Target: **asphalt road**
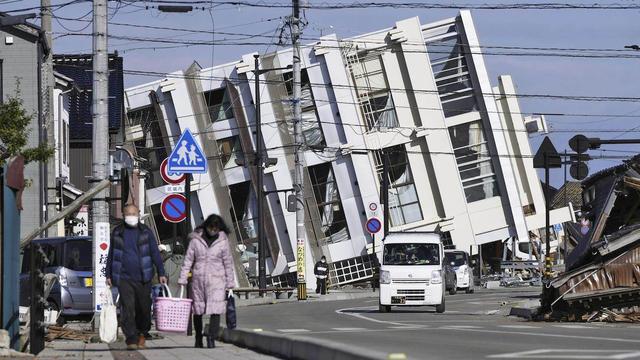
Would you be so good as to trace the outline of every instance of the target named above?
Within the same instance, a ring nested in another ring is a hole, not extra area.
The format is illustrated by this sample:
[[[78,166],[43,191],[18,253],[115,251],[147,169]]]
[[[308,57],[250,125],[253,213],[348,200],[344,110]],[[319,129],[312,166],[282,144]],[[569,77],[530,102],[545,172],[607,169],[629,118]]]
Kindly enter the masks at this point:
[[[377,298],[341,301],[308,301],[244,307],[238,309],[238,325],[245,329],[260,329],[289,336],[299,336],[329,340],[341,345],[367,349],[379,352],[384,360],[391,354],[405,354],[408,359],[640,359],[640,326],[631,324],[575,323],[552,323],[528,322],[522,319],[500,315],[510,305],[500,305],[530,297],[536,293],[529,290],[513,290],[480,290],[473,294],[460,293],[446,298],[447,311],[443,314],[436,314],[434,308],[426,307],[393,308],[391,313],[378,313]]]

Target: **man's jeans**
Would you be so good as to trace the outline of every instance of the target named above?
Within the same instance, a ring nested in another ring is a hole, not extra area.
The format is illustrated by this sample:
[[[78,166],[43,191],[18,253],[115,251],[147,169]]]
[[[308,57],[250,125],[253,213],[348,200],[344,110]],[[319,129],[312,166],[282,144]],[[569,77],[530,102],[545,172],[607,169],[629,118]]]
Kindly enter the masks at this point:
[[[127,344],[136,344],[139,336],[147,334],[151,327],[151,282],[145,283],[125,280],[121,280],[119,287],[121,310],[121,327],[126,339]]]

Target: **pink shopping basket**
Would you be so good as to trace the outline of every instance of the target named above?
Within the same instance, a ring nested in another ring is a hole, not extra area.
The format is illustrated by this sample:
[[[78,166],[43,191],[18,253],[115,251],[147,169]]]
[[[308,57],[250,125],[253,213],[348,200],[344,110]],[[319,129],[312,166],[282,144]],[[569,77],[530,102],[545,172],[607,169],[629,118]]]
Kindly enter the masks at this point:
[[[172,297],[170,290],[166,285],[163,285],[166,297],[156,297],[154,312],[156,316],[156,327],[158,331],[167,332],[174,332],[183,333],[187,331],[189,319],[190,319],[192,299],[182,298],[184,287],[181,287],[180,296],[177,298]]]

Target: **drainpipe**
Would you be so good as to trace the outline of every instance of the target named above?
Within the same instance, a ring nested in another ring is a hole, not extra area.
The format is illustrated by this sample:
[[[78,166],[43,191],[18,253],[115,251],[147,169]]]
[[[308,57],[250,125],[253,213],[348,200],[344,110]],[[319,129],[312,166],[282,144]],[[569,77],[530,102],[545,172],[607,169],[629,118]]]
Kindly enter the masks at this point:
[[[65,123],[62,118],[62,110],[63,96],[73,91],[75,89],[73,88],[62,92],[58,94],[58,146],[59,148],[58,153],[59,157],[58,168],[58,174],[61,175],[62,171],[63,158],[61,155],[61,150],[64,146],[65,151],[65,155],[67,155],[67,149],[65,145],[61,140],[63,136],[62,133],[64,130],[64,126],[61,125]],[[69,139],[66,140],[69,141]]]

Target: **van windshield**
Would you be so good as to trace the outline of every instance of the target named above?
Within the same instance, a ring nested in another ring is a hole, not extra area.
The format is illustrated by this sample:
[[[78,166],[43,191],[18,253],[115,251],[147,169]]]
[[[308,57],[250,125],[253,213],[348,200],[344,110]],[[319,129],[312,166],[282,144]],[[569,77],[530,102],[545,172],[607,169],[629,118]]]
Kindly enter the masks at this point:
[[[415,244],[409,243],[407,244],[388,244],[384,246],[383,261],[383,265],[436,265],[440,264],[439,253],[439,244],[429,244],[419,243]]]
[[[466,264],[467,262],[467,258],[465,253],[461,252],[447,252],[449,253],[445,253],[445,258],[447,263],[452,264],[452,266],[461,266]]]
[[[88,271],[92,270],[92,244],[90,241],[82,240],[72,240],[64,243],[64,267],[74,271]]]

